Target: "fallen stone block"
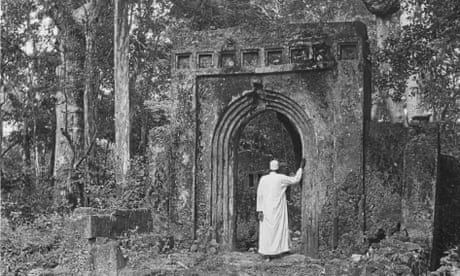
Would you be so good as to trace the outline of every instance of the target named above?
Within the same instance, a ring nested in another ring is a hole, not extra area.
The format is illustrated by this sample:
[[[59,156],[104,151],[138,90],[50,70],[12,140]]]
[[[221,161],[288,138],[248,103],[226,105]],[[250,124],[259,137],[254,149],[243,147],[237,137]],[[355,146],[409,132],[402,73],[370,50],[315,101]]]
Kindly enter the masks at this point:
[[[118,242],[114,241],[109,241],[108,243],[102,244],[93,245],[90,254],[90,261],[91,275],[98,275],[105,276],[118,275],[118,272],[125,267],[127,263],[127,259],[122,255]]]
[[[27,276],[54,276],[55,274],[50,270],[45,269],[41,268],[37,268],[30,270]]]
[[[136,229],[140,233],[152,231],[153,221],[150,210],[146,209],[135,209],[113,210],[99,210],[92,208],[77,208],[74,213],[75,222],[74,222],[75,226],[82,234],[85,239],[92,239],[98,237],[115,237],[129,230]]]

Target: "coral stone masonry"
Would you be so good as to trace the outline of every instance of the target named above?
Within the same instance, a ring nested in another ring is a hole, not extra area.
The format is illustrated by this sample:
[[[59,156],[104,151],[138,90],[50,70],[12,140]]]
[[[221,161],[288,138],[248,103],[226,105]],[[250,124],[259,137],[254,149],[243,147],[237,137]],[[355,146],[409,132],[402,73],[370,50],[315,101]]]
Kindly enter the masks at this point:
[[[235,246],[236,218],[235,191],[238,168],[237,150],[239,135],[246,124],[255,117],[269,111],[283,117],[290,136],[298,140],[294,149],[298,161],[303,156],[308,160],[301,185],[302,201],[301,219],[304,253],[316,256],[320,245],[320,236],[329,235],[320,224],[323,209],[337,187],[353,184],[359,191],[363,185],[363,140],[370,109],[370,67],[367,57],[368,48],[366,26],[359,22],[340,22],[336,23],[257,26],[242,26],[228,29],[189,33],[178,33],[173,41],[172,66],[173,121],[168,129],[155,129],[151,131],[152,152],[151,167],[154,172],[168,171],[161,183],[170,183],[169,215],[190,234],[190,239],[208,229],[222,246],[232,250]],[[355,219],[362,222],[362,215],[358,212]],[[169,162],[162,162],[169,156]]]

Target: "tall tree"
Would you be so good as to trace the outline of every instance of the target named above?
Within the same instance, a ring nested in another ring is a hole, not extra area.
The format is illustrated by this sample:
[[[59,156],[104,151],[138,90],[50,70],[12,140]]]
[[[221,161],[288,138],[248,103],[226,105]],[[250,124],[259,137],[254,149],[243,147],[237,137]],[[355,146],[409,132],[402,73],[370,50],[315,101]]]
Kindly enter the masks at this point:
[[[49,130],[55,121],[50,117],[52,108],[51,97],[55,87],[54,69],[55,63],[55,51],[52,45],[51,29],[49,25],[49,19],[44,14],[45,9],[38,0],[25,0],[15,1],[2,1],[2,25],[1,37],[2,41],[1,72],[3,107],[2,105],[2,119],[8,123],[8,137],[2,141],[7,146],[2,155],[2,161],[9,156],[9,151],[16,151],[16,145],[21,145],[22,161],[17,160],[13,161],[21,168],[21,182],[24,186],[24,192],[28,193],[34,183],[37,187],[41,175],[40,171],[43,161],[46,162],[49,151]],[[13,171],[8,171],[8,178],[15,174]]]
[[[84,30],[77,23],[74,16],[83,3],[80,1],[64,1],[55,4],[53,17],[59,29],[59,46],[61,63],[56,69],[56,73],[59,79],[59,89],[56,94],[56,127],[54,177],[56,185],[56,200],[67,199],[73,204],[81,204],[83,192],[83,188],[80,182],[76,180],[75,169],[74,167],[82,153],[83,145],[83,110],[84,74],[85,40]]]
[[[85,7],[85,21],[83,22],[84,26],[86,51],[85,52],[85,87],[83,99],[84,109],[84,132],[85,148],[88,152],[88,159],[91,161],[86,163],[91,163],[93,150],[92,149],[92,142],[96,134],[96,115],[97,78],[95,54],[96,54],[95,48],[96,38],[97,21],[102,4],[103,1],[91,0],[89,7]]]
[[[0,81],[0,98],[1,96],[0,105],[0,154],[4,153],[3,152],[3,106],[5,103],[5,93],[4,89],[3,78],[1,78]],[[0,156],[0,187],[2,187],[3,171],[3,156]]]
[[[114,70],[115,88],[115,114],[114,118],[115,124],[115,149],[116,163],[115,174],[117,183],[122,187],[126,187],[129,168],[130,156],[130,132],[131,128],[130,117],[129,77],[129,33],[128,10],[128,1],[120,0],[115,0],[114,21],[114,62],[115,66]]]
[[[94,166],[94,147],[97,131],[97,101],[99,78],[98,80],[97,47],[97,33],[100,27],[101,16],[103,8],[108,6],[108,1],[104,0],[89,0],[73,13],[76,20],[83,30],[85,39],[84,66],[84,82],[83,105],[84,147],[84,152],[82,158],[86,159],[85,166],[85,184],[88,185],[92,183],[91,171]]]

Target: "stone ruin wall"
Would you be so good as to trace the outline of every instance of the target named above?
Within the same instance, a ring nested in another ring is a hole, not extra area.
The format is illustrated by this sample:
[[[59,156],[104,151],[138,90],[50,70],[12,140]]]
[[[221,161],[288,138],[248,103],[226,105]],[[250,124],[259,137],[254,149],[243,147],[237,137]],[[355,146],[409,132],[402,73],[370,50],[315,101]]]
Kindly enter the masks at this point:
[[[372,122],[366,147],[365,181],[366,187],[366,231],[372,232],[379,228],[389,229],[396,221],[402,221],[405,228],[413,228],[412,234],[429,244],[432,238],[434,203],[434,195],[437,167],[436,141],[433,130],[417,131],[404,128],[401,124],[381,123]],[[219,112],[231,99],[222,96],[218,105],[208,109],[193,92],[198,88],[206,95],[206,86],[230,84],[241,91],[250,89],[251,75],[254,71],[239,70],[247,76],[217,78],[224,70],[217,70],[218,75],[199,80],[203,83],[199,86],[194,74],[176,74],[174,79],[176,95],[174,121],[168,126],[151,130],[150,137],[150,159],[151,171],[155,178],[153,185],[162,189],[164,195],[169,196],[167,211],[183,230],[193,236],[193,233],[202,234],[210,219],[206,217],[207,202],[199,197],[209,192],[207,185],[198,185],[194,191],[192,183],[197,183],[199,176],[203,179],[210,175],[206,167],[206,158],[197,163],[203,156],[198,154],[202,149],[209,146],[210,137],[203,137],[202,132],[188,126],[198,126],[197,110],[202,113],[210,112],[206,119],[211,126],[217,120]],[[325,202],[321,213],[320,242],[323,248],[331,248],[337,246],[347,246],[347,239],[352,243],[363,224],[361,187],[353,183],[359,182],[360,174],[344,176],[343,172],[339,173],[342,184],[335,185],[325,168],[319,178],[330,187],[337,189],[322,189],[321,195]],[[335,14],[331,20],[363,20],[367,26],[371,48],[375,48],[376,34],[376,19],[362,5],[361,1],[354,1],[352,9]],[[337,156],[333,152],[334,142],[330,135],[332,130],[329,117],[329,124],[316,124],[316,133],[321,153],[319,157],[323,160],[333,159]],[[195,53],[203,41],[207,41],[208,45],[217,38],[232,33],[238,32],[236,28],[231,30],[210,32],[195,41],[178,36],[176,44]],[[458,159],[458,134],[455,130],[441,131],[441,154],[453,156]],[[263,81],[276,89],[276,82],[290,82],[298,76],[293,72],[280,79],[266,77]],[[338,66],[320,78],[337,81],[337,72],[344,72],[340,61]],[[317,106],[314,113],[320,117],[330,116],[324,103]],[[387,116],[398,116],[397,112],[391,115],[391,110],[382,110],[380,105],[380,111],[374,114],[374,120]],[[395,13],[390,20],[391,30],[400,26],[400,13]],[[318,70],[304,73],[314,79],[318,76]],[[407,107],[417,113],[417,107],[412,103]],[[425,151],[417,151],[417,146],[423,143]],[[212,57],[215,67],[219,61],[217,55]],[[193,209],[194,204],[198,206],[195,216]],[[197,151],[195,145],[197,141],[201,141]],[[249,44],[258,39],[249,38]],[[164,160],[179,160],[176,162],[164,162]],[[196,194],[198,201],[192,201]],[[279,45],[277,40],[273,45]],[[256,37],[261,33],[254,33]],[[411,191],[418,191],[414,195]],[[251,32],[250,28],[245,30]]]
[[[362,182],[363,176],[362,150],[363,122],[367,111],[363,91],[370,91],[369,84],[364,83],[366,68],[360,52],[358,59],[342,60],[339,55],[341,42],[344,46],[351,41],[361,41],[362,36],[356,34],[352,22],[340,26],[332,24],[321,25],[294,25],[278,33],[272,31],[237,28],[178,36],[174,56],[173,84],[175,99],[173,120],[171,124],[150,131],[150,162],[154,187],[160,187],[168,200],[165,210],[177,227],[178,232],[185,232],[190,239],[207,232],[210,224],[209,203],[211,164],[210,150],[214,128],[228,105],[245,91],[251,90],[254,79],[262,83],[264,88],[289,96],[301,105],[311,120],[316,141],[317,156],[310,160],[318,164],[314,177],[305,190],[302,200],[315,201],[318,205],[307,205],[304,214],[311,213],[311,208],[317,210],[319,248],[323,250],[338,247],[351,249],[357,238],[361,238],[364,225],[367,233],[374,233],[379,227],[388,231],[398,221],[407,229],[411,238],[431,246],[434,216],[434,195],[437,173],[437,132],[429,125],[405,127],[401,124],[371,122],[368,126],[368,137],[365,141],[366,152],[364,198]],[[300,65],[290,63],[289,36],[297,31],[297,37],[311,45],[321,41],[331,46],[332,63],[324,63],[324,68],[312,68],[318,64]],[[259,56],[259,66],[241,66],[243,55],[248,48],[253,53],[255,48]],[[220,52],[237,52],[236,67],[230,68],[221,67]],[[285,64],[267,65],[267,49],[281,49],[281,58]],[[183,53],[190,54],[188,68],[178,70],[178,56]],[[452,138],[445,144],[445,136],[441,135],[441,150],[445,152],[453,147]],[[200,53],[205,56],[201,66],[213,66],[210,68],[200,68]],[[310,32],[300,31],[307,26]]]
[[[174,101],[173,120],[169,126],[150,131],[151,171],[162,176],[161,183],[167,183],[166,193],[170,196],[168,210],[175,223],[191,236],[205,232],[210,223],[209,210],[209,195],[211,191],[211,144],[215,127],[228,105],[245,91],[251,90],[254,79],[262,84],[263,88],[290,97],[304,110],[312,127],[307,134],[314,138],[312,144],[305,145],[313,154],[306,155],[311,171],[307,173],[303,196],[305,221],[304,230],[317,227],[330,195],[338,188],[345,185],[362,186],[362,170],[363,106],[370,88],[370,73],[366,59],[366,34],[364,25],[360,23],[337,23],[333,24],[297,24],[288,26],[251,28],[243,27],[212,31],[205,33],[179,34],[173,44],[176,48],[173,52],[173,89]],[[293,49],[306,48],[309,52],[305,62],[292,61]],[[234,53],[234,66],[221,65],[227,53]],[[253,54],[257,55],[257,64],[250,60]],[[359,214],[352,212],[357,217],[352,221],[360,221]],[[313,57],[320,53],[322,57]]]

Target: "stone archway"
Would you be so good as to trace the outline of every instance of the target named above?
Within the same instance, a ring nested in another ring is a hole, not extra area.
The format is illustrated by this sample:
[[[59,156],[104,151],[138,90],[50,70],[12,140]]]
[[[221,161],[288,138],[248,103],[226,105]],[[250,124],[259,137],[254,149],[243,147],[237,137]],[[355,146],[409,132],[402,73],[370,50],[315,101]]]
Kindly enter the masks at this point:
[[[235,236],[234,189],[236,172],[235,159],[235,142],[239,130],[253,118],[262,112],[270,110],[281,114],[288,119],[299,135],[301,141],[302,154],[307,160],[306,168],[303,179],[302,197],[305,198],[306,193],[313,191],[313,183],[315,183],[317,150],[313,125],[302,107],[289,97],[280,93],[263,89],[255,85],[253,90],[244,92],[242,96],[234,100],[228,105],[215,128],[212,140],[211,159],[211,196],[210,201],[211,224],[215,229],[218,240],[228,249],[232,249]],[[317,237],[315,223],[311,218],[316,218],[315,208],[307,207],[306,202],[302,201],[302,229],[308,230],[312,229],[309,234],[302,230],[303,235]],[[315,237],[311,243],[311,237],[304,236],[303,240],[306,244],[306,252],[315,252],[319,244]]]

